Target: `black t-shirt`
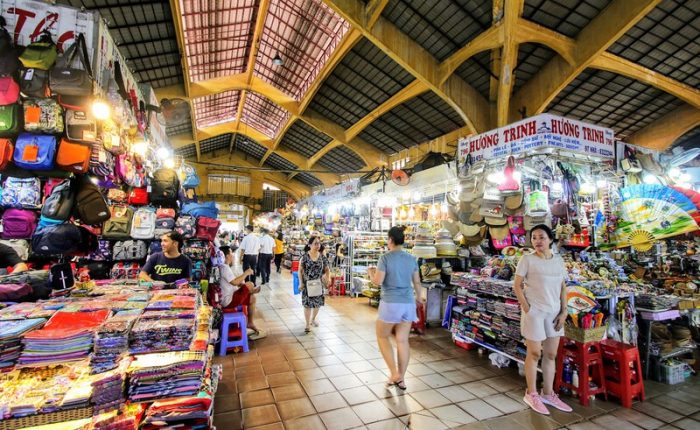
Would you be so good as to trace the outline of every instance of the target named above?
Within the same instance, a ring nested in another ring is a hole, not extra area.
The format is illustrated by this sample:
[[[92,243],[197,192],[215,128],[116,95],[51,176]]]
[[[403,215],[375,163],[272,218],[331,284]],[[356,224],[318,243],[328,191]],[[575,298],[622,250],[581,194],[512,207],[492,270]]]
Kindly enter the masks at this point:
[[[17,253],[13,248],[9,246],[4,244],[0,244],[0,268],[4,269],[8,267],[13,267],[18,264],[22,262]]]
[[[182,254],[175,258],[167,258],[161,251],[150,256],[141,270],[145,272],[154,280],[161,281],[168,283],[172,283],[180,279],[189,279],[191,275],[191,263],[190,259]]]

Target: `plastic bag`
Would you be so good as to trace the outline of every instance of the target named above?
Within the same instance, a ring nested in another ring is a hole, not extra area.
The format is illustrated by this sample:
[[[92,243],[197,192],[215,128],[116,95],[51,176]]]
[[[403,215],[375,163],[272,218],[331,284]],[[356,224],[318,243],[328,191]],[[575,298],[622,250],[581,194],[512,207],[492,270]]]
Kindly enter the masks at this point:
[[[508,358],[500,354],[496,353],[492,353],[488,356],[491,361],[492,365],[493,365],[499,368],[504,368],[509,366],[511,360]]]

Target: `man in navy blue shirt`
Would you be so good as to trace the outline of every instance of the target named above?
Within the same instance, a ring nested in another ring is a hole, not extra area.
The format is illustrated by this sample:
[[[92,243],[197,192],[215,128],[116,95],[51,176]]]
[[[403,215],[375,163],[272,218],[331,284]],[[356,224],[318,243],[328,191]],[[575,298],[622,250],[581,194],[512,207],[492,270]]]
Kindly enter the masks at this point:
[[[139,274],[139,279],[147,281],[162,281],[168,283],[172,283],[180,279],[189,279],[191,275],[191,268],[192,264],[189,258],[180,253],[180,249],[183,243],[183,237],[178,233],[174,231],[162,235],[161,239],[162,252],[155,253],[150,256]]]

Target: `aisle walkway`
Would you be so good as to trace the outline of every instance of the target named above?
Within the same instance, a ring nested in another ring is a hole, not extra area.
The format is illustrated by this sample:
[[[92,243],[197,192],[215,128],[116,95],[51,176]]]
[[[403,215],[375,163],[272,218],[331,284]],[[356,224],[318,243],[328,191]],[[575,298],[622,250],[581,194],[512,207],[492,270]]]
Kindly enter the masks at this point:
[[[700,429],[700,383],[675,386],[653,383],[647,384],[648,402],[635,404],[634,409],[620,409],[617,404],[598,400],[586,409],[571,401],[575,414],[558,413],[545,417],[527,410],[521,400],[524,390],[524,379],[517,375],[517,369],[499,369],[492,366],[486,356],[473,351],[465,351],[453,345],[446,329],[431,328],[426,335],[411,337],[412,355],[406,392],[385,389],[386,376],[384,363],[376,346],[374,327],[376,309],[369,307],[364,298],[328,297],[319,317],[321,326],[304,335],[304,319],[299,296],[292,296],[291,277],[288,272],[281,276],[274,273],[271,285],[259,294],[260,309],[258,325],[268,332],[267,338],[252,343],[248,354],[233,354],[215,360],[224,364],[224,378],[219,387],[215,405],[215,425],[220,430],[240,429],[299,430],[364,428],[400,430],[405,428],[436,430],[447,428],[476,429],[545,429],[568,428],[574,430],[601,429]]]

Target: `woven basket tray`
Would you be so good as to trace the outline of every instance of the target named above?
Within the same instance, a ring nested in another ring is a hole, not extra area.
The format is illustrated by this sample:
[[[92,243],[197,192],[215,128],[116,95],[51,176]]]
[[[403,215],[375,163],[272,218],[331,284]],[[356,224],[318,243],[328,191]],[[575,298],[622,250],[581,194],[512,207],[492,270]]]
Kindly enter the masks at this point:
[[[27,427],[31,427],[75,420],[91,418],[93,414],[93,407],[86,407],[84,408],[80,408],[44,414],[40,414],[0,421],[0,430],[12,430],[21,429]]]
[[[565,327],[565,336],[570,339],[581,343],[585,343],[598,341],[602,340],[607,329],[606,325],[590,329],[585,329],[572,326],[567,324]]]

